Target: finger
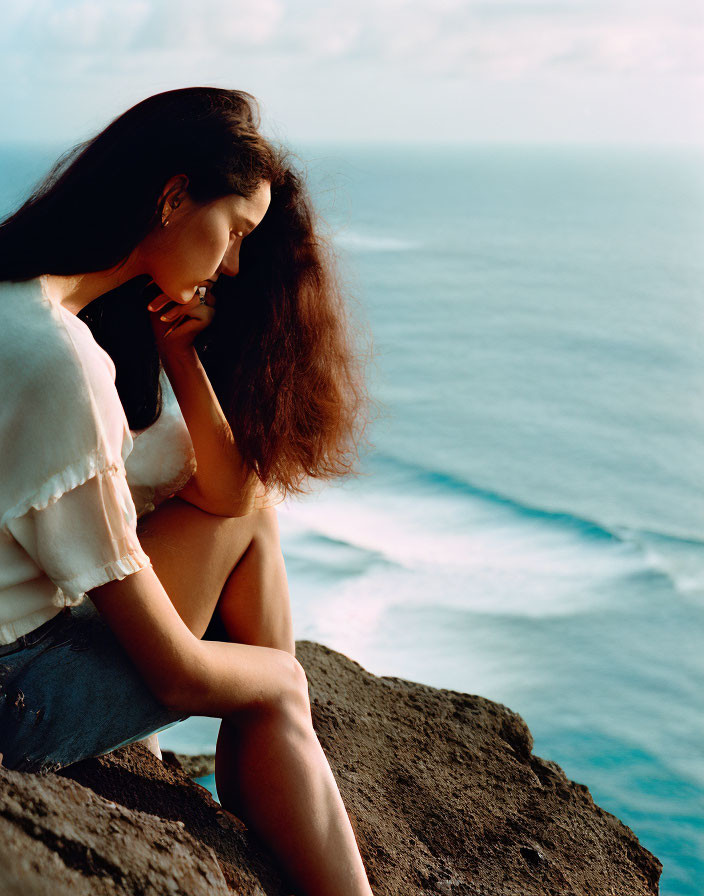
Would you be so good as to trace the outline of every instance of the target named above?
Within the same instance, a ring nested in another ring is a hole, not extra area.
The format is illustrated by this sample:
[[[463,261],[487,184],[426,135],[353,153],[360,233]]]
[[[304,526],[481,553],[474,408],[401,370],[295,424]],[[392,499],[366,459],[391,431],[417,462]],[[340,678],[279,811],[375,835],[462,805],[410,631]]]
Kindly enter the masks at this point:
[[[160,320],[165,321],[173,320],[184,315],[191,313],[199,307],[198,303],[193,303],[192,301],[184,304],[175,303],[160,316]]]
[[[189,322],[195,323],[202,327],[207,326],[211,323],[215,315],[215,309],[204,305],[189,309],[186,313],[180,314],[174,325],[180,325]],[[165,314],[159,319],[165,323],[169,323],[175,319],[173,317],[168,318]],[[166,331],[171,333],[171,330]]]
[[[184,316],[185,312],[179,307],[175,307],[170,309],[163,314],[159,318],[162,322],[166,322],[171,321]]]
[[[164,313],[159,319],[163,322],[169,322],[182,317],[204,320],[209,323],[212,319],[215,312],[213,308],[205,304],[196,303],[196,304],[184,306],[178,306]]]
[[[176,302],[163,293],[153,298],[146,307],[150,311],[158,311],[164,308],[168,304],[173,301],[175,306],[183,308],[196,306],[204,304],[212,306],[215,304],[215,298],[210,289],[203,287],[198,287],[205,290],[203,299],[201,299],[198,289],[194,294],[191,300],[187,302]]]
[[[162,308],[168,303],[168,298],[162,293],[161,295],[155,296],[147,306],[147,311],[157,311]]]
[[[192,331],[197,332],[204,329],[210,321],[199,318],[193,318],[186,317],[178,321],[162,334],[164,339],[173,332],[178,331],[179,336],[188,334]]]
[[[158,296],[151,300],[147,306],[147,310],[152,311],[159,311],[172,301],[169,297],[162,293]]]
[[[177,311],[180,309],[187,308],[199,303],[199,301],[194,303],[192,299],[187,302],[177,302],[165,294],[161,294],[151,301],[147,306],[147,310],[154,312],[161,310],[168,305],[172,306],[171,310]]]
[[[182,321],[177,321],[177,322],[165,331],[162,338],[164,338],[164,339],[175,330],[182,324]]]
[[[171,320],[180,315],[185,313],[189,313],[204,308],[210,308],[214,306],[214,299],[209,304],[208,300],[210,296],[206,295],[205,301],[201,302],[200,297],[197,296],[187,303],[183,304],[176,304],[162,315],[160,320]]]

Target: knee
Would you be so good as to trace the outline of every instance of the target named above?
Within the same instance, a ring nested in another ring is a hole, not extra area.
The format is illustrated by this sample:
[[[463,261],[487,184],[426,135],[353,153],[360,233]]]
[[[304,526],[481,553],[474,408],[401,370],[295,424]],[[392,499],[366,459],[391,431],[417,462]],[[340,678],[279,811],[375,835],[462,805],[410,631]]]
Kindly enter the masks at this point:
[[[276,650],[276,660],[278,667],[278,687],[263,702],[259,708],[268,718],[288,724],[295,722],[309,724],[311,720],[310,702],[307,677],[305,671],[300,663],[296,658],[286,651]]]
[[[288,670],[285,679],[285,685],[282,691],[282,705],[284,709],[296,712],[303,710],[306,715],[310,717],[310,707],[308,681],[304,668],[294,656],[284,650],[279,652],[285,653]]]

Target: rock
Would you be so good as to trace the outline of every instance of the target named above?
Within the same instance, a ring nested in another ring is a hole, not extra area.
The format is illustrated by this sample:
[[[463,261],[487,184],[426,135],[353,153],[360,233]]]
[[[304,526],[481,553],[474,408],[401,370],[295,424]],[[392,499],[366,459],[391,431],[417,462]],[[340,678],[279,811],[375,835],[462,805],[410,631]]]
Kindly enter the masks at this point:
[[[164,761],[171,765],[181,769],[189,778],[199,778],[214,774],[215,768],[215,759],[214,755],[193,755],[175,754],[170,751],[163,751],[163,757]]]
[[[557,764],[532,756],[532,736],[521,718],[507,708],[480,697],[430,687],[398,679],[373,676],[347,657],[311,642],[300,641],[296,652],[308,675],[314,723],[345,800],[373,888],[377,896],[615,896],[657,894],[661,865],[620,821],[595,805],[586,787],[569,781]],[[244,896],[287,896],[290,892],[265,852],[238,819],[221,809],[205,789],[189,780],[172,753],[163,763],[138,744],[43,777],[0,769],[0,835],[4,846],[0,869],[0,893],[15,896],[82,894],[240,894]],[[209,757],[198,757],[190,772],[208,773]]]
[[[657,893],[662,866],[618,819],[596,806],[585,786],[569,781],[557,764],[532,756],[532,737],[523,720],[509,709],[481,697],[433,688],[396,678],[376,677],[343,655],[311,642],[298,642],[297,654],[309,678],[315,728],[333,769],[359,841],[372,884],[379,893],[399,895],[436,893],[473,896],[638,896]]]
[[[0,869],[0,892],[5,896],[99,896],[105,894],[139,893],[145,896],[162,896],[168,894],[228,896],[231,892],[211,849],[179,828],[176,823],[142,812],[130,810],[100,797],[73,781],[54,775],[42,776],[19,773],[0,768],[0,837],[3,847]]]
[[[245,825],[233,815],[223,810],[206,789],[195,783],[178,767],[158,760],[140,743],[101,757],[78,763],[61,771],[60,776],[69,777],[104,798],[141,814],[147,812],[181,827],[189,835],[214,853],[229,888],[240,896],[258,896],[290,893],[266,853],[249,834]]]

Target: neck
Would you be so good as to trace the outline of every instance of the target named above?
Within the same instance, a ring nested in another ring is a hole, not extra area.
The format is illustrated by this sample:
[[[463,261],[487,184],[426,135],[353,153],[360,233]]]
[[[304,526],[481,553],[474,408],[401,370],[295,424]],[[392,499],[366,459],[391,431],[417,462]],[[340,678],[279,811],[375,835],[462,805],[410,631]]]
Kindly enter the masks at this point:
[[[103,271],[71,275],[59,275],[49,274],[43,275],[45,289],[52,299],[58,302],[65,308],[75,315],[96,298],[116,288],[134,277],[147,273],[134,261],[130,260],[118,270],[111,269]]]

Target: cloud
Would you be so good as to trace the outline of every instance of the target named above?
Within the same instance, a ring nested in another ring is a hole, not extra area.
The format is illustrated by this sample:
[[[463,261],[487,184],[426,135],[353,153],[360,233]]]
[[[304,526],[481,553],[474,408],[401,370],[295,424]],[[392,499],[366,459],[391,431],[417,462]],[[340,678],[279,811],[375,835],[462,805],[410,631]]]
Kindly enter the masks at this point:
[[[197,5],[189,0],[30,0],[21,5],[5,4],[0,11],[0,46],[14,54],[55,58],[84,53],[98,66],[113,63],[116,56],[153,54],[182,60],[194,55],[206,60],[235,50],[246,55],[268,53],[298,58],[306,65],[366,58],[382,66],[397,66],[427,74],[466,77],[481,74],[502,79],[520,77],[544,69],[581,68],[585,74],[627,72],[684,72],[704,76],[704,15],[699,1],[673,0],[666,6],[657,0],[612,0],[359,0],[353,5],[339,0],[329,3],[307,0],[201,0]]]
[[[192,51],[211,52],[237,47],[259,48],[266,45],[274,39],[285,12],[284,4],[279,0],[259,0],[255,3],[244,0],[200,0],[197,4],[189,0],[157,0],[149,4],[151,8],[150,16],[143,25],[135,43],[134,49],[157,48],[169,48],[186,56]]]
[[[58,55],[80,51],[109,55],[115,52],[137,52],[147,50],[168,50],[184,56],[195,50],[216,52],[232,45],[258,47],[272,39],[286,8],[280,0],[257,0],[256,4],[243,0],[200,0],[197,5],[187,0],[83,0],[34,0],[19,7],[6,4],[0,10],[0,44],[15,50],[42,51]]]
[[[150,3],[146,0],[126,0],[121,4],[106,3],[104,7],[90,0],[80,0],[72,2],[49,2],[45,0],[35,0],[21,4],[4,4],[0,10],[0,45],[17,53],[25,52],[32,55],[35,59],[43,53],[57,54],[84,50],[95,54],[101,50],[129,49],[141,24],[149,14]]]
[[[443,134],[470,115],[498,131],[523,110],[551,104],[551,120],[573,116],[568,97],[591,83],[581,107],[596,110],[613,106],[614,112],[604,113],[607,128],[632,114],[653,129],[660,115],[664,131],[678,130],[689,135],[700,127],[699,103],[704,79],[704,7],[696,0],[596,0],[355,0],[202,0],[197,4],[189,0],[21,0],[0,5],[0,48],[3,58],[0,99],[5,95],[6,121],[18,123],[37,109],[66,133],[92,129],[97,116],[111,115],[152,92],[194,83],[235,84],[260,96],[280,120],[305,121],[309,128],[356,133],[356,124],[344,110],[352,103],[373,123],[372,133],[392,133],[396,127],[415,134],[417,104],[438,109],[434,129]],[[660,107],[643,109],[644,98],[657,96]],[[37,132],[43,124],[36,114],[30,128]]]

